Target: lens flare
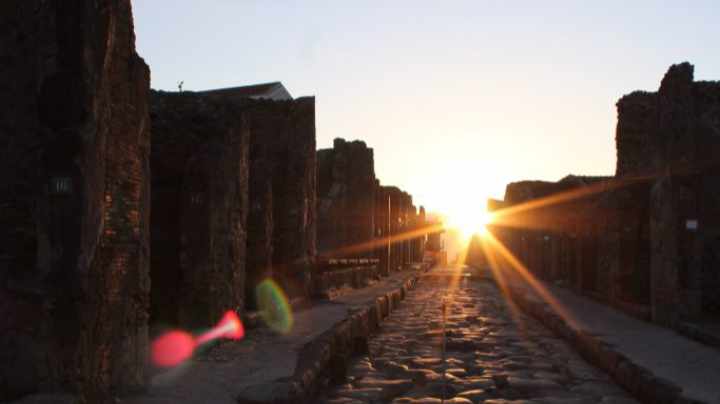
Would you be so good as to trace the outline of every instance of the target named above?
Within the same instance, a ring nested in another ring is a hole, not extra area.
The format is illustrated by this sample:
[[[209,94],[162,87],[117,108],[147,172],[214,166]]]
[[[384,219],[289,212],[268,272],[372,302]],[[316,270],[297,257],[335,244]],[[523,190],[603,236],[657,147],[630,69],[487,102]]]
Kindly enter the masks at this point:
[[[196,342],[192,335],[186,332],[178,330],[174,330],[164,334],[156,339],[152,344],[152,360],[155,365],[162,367],[173,367],[180,364],[191,356],[196,346]]]
[[[173,367],[179,365],[191,357],[196,348],[201,345],[216,339],[222,338],[238,340],[244,337],[244,328],[242,323],[235,312],[231,310],[225,313],[220,321],[215,327],[196,338],[189,333],[181,330],[176,330],[170,331],[162,335],[153,341],[151,348],[151,357],[152,361],[156,366],[163,367]]]
[[[256,288],[257,306],[260,310],[260,314],[267,326],[276,331],[283,334],[287,334],[291,331],[293,324],[293,315],[287,297],[278,284],[271,279],[266,279],[259,284]]]
[[[223,338],[235,340],[241,339],[244,335],[244,328],[240,320],[235,312],[231,310],[232,311],[227,311],[218,324],[212,329],[198,337],[196,341],[198,345],[200,345],[218,338]]]

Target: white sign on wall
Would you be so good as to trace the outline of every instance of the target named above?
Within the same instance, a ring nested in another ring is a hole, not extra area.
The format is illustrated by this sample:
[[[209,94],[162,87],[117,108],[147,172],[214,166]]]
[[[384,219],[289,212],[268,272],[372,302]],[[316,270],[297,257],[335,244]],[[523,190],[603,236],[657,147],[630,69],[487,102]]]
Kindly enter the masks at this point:
[[[689,230],[693,231],[698,229],[698,220],[696,219],[690,219],[686,220],[686,229]]]

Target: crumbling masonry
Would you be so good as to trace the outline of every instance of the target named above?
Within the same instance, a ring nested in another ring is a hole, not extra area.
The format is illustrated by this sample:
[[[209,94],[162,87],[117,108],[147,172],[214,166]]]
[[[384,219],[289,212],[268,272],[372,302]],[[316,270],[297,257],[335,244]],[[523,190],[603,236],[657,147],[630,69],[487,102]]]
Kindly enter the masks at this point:
[[[331,149],[318,150],[318,239],[320,262],[316,275],[318,292],[324,296],[330,286],[340,287],[340,283],[365,285],[367,280],[359,281],[360,278],[386,276],[393,272],[407,268],[413,263],[422,262],[425,236],[422,229],[426,226],[424,212],[419,216],[410,195],[395,187],[382,186],[375,176],[373,150],[361,141],[349,142],[337,137]]]
[[[245,257],[247,237],[248,191],[248,151],[249,131],[241,110],[232,104],[209,100],[192,93],[161,93],[153,92],[151,114],[152,122],[152,210],[151,223],[152,245],[151,275],[152,279],[151,304],[151,323],[160,326],[205,327],[214,324],[226,310],[241,311],[244,305]]]
[[[150,256],[149,211],[149,122],[148,109],[149,69],[136,53],[130,0],[103,2],[101,8],[96,1],[29,0],[4,2],[0,10],[0,95],[3,107],[0,111],[0,226],[3,230],[0,246],[0,314],[3,319],[0,331],[0,400],[11,399],[30,392],[69,388],[81,392],[88,402],[103,402],[109,392],[134,390],[145,384]]]
[[[501,216],[493,230],[530,269],[543,278],[567,285],[622,309],[636,316],[674,327],[681,327],[682,323],[720,316],[720,150],[720,82],[694,82],[692,65],[684,63],[670,67],[656,93],[634,92],[618,100],[617,149],[617,166],[615,178],[568,177],[556,183],[525,182],[508,185],[504,201],[496,210],[513,213]],[[563,194],[576,196],[562,202],[528,210],[517,210],[525,202]]]
[[[13,0],[0,4],[0,96],[6,101],[0,113],[0,226],[0,316],[0,402],[35,393],[68,393],[86,403],[113,403],[118,396],[144,389],[148,381],[149,337],[170,327],[197,329],[210,326],[228,309],[241,313],[255,309],[254,287],[265,278],[274,277],[291,298],[309,298],[317,266],[317,157],[315,147],[315,100],[311,97],[292,99],[279,82],[255,86],[271,95],[269,99],[248,96],[247,87],[193,93],[149,92],[149,68],[136,53],[130,0],[95,1]],[[424,213],[418,217],[410,196],[394,187],[380,187],[374,175],[372,151],[359,142],[337,142],[321,192],[328,209],[321,241],[328,244],[334,234],[344,238],[327,248],[397,236],[424,225]],[[394,239],[385,252],[384,271],[400,269],[422,259],[424,237]],[[381,250],[371,248],[361,254],[369,260]]]

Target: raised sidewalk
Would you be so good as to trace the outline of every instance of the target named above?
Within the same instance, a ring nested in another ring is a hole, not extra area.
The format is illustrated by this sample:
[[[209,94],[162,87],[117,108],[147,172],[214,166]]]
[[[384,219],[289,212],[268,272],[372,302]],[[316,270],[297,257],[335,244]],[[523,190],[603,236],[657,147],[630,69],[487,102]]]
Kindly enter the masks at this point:
[[[517,305],[574,345],[587,360],[604,370],[638,399],[647,403],[720,403],[720,350],[700,343],[680,335],[673,330],[634,318],[612,308],[559,287],[540,282],[560,308],[562,315],[543,299],[537,291],[524,282],[514,278],[510,283],[510,295]]]
[[[125,404],[261,404],[310,403],[316,393],[334,377],[344,374],[347,363],[355,351],[367,349],[367,337],[378,328],[380,323],[399,303],[413,286],[420,275],[428,269],[427,265],[418,265],[414,269],[395,273],[368,287],[348,291],[332,300],[316,300],[308,307],[294,313],[294,325],[290,333],[282,335],[263,327],[250,328],[242,340],[222,342],[177,368],[154,377],[148,391],[136,396],[122,398],[117,402]],[[23,398],[14,404],[75,403],[74,397],[66,395],[40,395]]]

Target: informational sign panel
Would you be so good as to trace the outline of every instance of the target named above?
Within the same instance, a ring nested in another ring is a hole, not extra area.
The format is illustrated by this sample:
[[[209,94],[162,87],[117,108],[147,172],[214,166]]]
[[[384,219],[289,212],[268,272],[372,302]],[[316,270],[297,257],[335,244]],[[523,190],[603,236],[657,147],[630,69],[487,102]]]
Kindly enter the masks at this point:
[[[690,219],[686,220],[686,228],[687,230],[694,231],[698,229],[698,220],[694,219]]]

